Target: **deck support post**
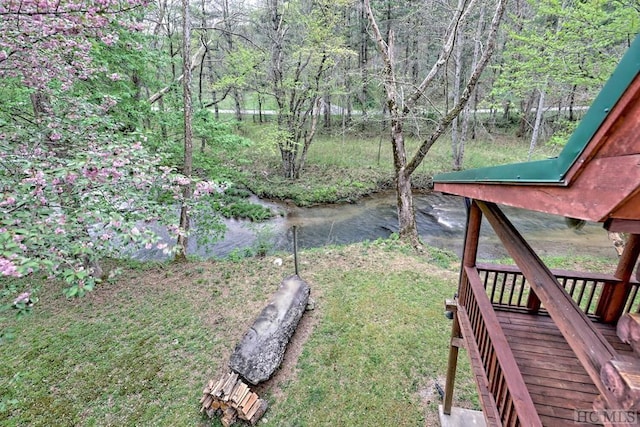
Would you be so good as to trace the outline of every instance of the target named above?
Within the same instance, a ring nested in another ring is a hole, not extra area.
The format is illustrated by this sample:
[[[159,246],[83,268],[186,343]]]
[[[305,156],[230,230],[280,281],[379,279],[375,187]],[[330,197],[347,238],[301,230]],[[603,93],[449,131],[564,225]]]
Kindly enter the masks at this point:
[[[447,374],[446,378],[445,391],[443,402],[443,413],[447,415],[451,414],[452,401],[453,397],[453,391],[457,367],[458,353],[460,344],[461,332],[460,324],[458,319],[457,302],[452,300],[447,300],[445,304],[447,310],[453,313],[453,320],[449,352]]]
[[[640,234],[630,234],[614,275],[621,282],[615,283],[607,283],[604,288],[598,303],[596,314],[600,316],[600,320],[605,323],[615,323],[622,314],[631,288],[629,284],[635,264],[640,254]]]
[[[466,287],[462,284],[467,280],[466,276],[465,267],[472,267],[476,265],[477,254],[480,230],[482,221],[482,213],[476,202],[472,200],[467,209],[467,219],[466,232],[464,241],[463,258],[458,289],[458,301],[462,301]],[[451,415],[451,410],[458,356],[459,343],[462,336],[457,310],[457,301],[446,301],[447,310],[453,312],[453,320],[446,381],[443,408],[444,415]]]

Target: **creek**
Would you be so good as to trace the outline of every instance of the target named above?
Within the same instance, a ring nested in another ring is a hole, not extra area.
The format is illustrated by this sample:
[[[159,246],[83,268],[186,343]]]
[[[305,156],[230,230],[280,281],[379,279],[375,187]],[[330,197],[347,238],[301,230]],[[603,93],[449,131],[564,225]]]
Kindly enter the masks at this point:
[[[198,244],[195,238],[189,239],[188,254],[204,258],[226,256],[231,253],[264,244],[267,248],[291,252],[293,247],[293,225],[297,228],[298,248],[312,248],[338,244],[346,244],[388,237],[398,230],[395,192],[385,192],[372,195],[350,204],[334,204],[303,208],[280,202],[262,200],[254,197],[252,201],[268,207],[281,214],[261,224],[243,220],[224,220],[227,229],[224,238],[213,244]],[[563,217],[512,208],[504,206],[504,212],[539,255],[564,255],[569,254],[605,257],[616,257],[615,250],[601,224],[587,223],[580,231],[568,228]],[[451,251],[460,256],[462,251],[466,218],[465,206],[462,198],[433,192],[414,196],[418,228],[422,241],[431,246]],[[488,224],[484,220],[481,233],[482,237],[478,255],[479,259],[488,260],[506,257],[507,254]],[[142,251],[133,256],[138,259],[162,259],[166,257],[159,251]]]

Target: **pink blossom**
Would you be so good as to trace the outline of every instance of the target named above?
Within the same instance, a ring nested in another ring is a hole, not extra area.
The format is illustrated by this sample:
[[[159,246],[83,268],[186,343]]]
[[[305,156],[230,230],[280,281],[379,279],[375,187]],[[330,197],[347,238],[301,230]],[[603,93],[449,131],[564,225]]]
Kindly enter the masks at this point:
[[[55,234],[59,235],[67,233],[65,231],[65,230],[60,227],[57,227],[54,232]]]
[[[78,176],[77,174],[71,172],[67,174],[65,179],[68,184],[73,184],[76,180]]]
[[[130,232],[132,236],[139,236],[141,234],[139,229],[137,227],[133,227]]]
[[[109,46],[110,46],[116,43],[118,39],[117,36],[116,36],[112,34],[109,34],[101,38],[102,42]]]
[[[188,177],[180,175],[181,176],[177,176],[175,179],[176,184],[184,186],[188,185],[192,182],[191,181]]]
[[[10,196],[3,200],[5,201],[0,202],[0,206],[11,206],[15,204],[16,200],[14,197]]]
[[[25,292],[23,293],[22,293],[13,301],[13,305],[16,305],[22,303],[28,303],[30,299],[30,292]]]
[[[57,141],[61,139],[62,137],[62,135],[58,132],[53,132],[49,137],[50,140],[53,141]]]
[[[121,76],[117,73],[113,73],[108,76],[112,81],[117,81],[121,80]]]
[[[14,263],[10,260],[4,257],[0,257],[0,275],[7,276],[17,277],[21,277],[21,275]]]
[[[95,179],[98,177],[99,171],[95,166],[89,166],[84,168],[82,172],[84,177],[88,178],[89,179]]]

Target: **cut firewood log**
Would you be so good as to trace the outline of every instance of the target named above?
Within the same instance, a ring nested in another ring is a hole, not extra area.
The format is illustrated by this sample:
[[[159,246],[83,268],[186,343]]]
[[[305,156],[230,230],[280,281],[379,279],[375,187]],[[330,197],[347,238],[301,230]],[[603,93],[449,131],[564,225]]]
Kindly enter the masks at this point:
[[[629,344],[636,353],[636,354],[640,355],[640,313],[625,313],[619,320],[617,326],[617,335],[623,342]]]
[[[223,387],[223,401],[228,401],[231,395],[231,393],[235,386],[238,379],[238,374],[236,373],[231,373],[227,381]]]
[[[224,411],[223,416],[221,419],[221,422],[224,427],[228,427],[232,425],[236,422],[237,418],[237,414],[236,410],[230,407]]]
[[[603,367],[600,374],[603,384],[608,388],[620,409],[635,409],[640,408],[640,360],[635,360],[623,361],[614,359],[606,363]],[[610,402],[613,406],[614,402]]]
[[[246,415],[247,419],[251,425],[255,425],[258,420],[263,416],[267,409],[268,405],[266,401],[262,399],[258,399],[251,408],[250,412]]]
[[[232,395],[230,400],[235,404],[239,404],[244,396],[247,392],[248,390],[248,386],[242,382],[239,382],[239,386],[236,389]]]
[[[200,400],[201,406],[200,412],[204,412],[211,418],[220,415],[222,424],[226,426],[232,425],[239,419],[249,422],[253,425],[260,419],[267,409],[268,405],[266,401],[262,399],[255,393],[251,391],[249,386],[240,379],[238,373],[225,373],[217,381],[213,380],[208,383],[203,390],[203,395]]]
[[[246,417],[249,411],[252,406],[258,399],[258,395],[252,392],[247,402],[240,408],[244,416]]]
[[[222,387],[228,378],[226,374],[225,376],[219,379],[216,383],[214,387],[211,391],[210,394],[216,397],[220,396],[222,389]]]
[[[254,393],[253,393],[249,391],[241,401],[238,405],[238,408],[241,409],[246,405]]]

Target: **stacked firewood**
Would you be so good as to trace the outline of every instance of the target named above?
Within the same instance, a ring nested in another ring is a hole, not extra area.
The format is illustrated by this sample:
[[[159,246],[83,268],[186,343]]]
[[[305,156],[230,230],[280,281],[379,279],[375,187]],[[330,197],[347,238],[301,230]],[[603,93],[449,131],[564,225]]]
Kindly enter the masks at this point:
[[[242,381],[237,373],[227,373],[217,380],[211,380],[203,390],[203,395],[200,401],[202,405],[200,412],[205,412],[211,418],[217,416],[221,417],[222,426],[228,427],[235,423],[238,419],[246,421],[253,425],[260,419],[267,409],[267,402],[250,390],[249,386]]]

